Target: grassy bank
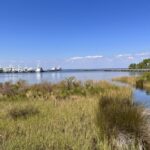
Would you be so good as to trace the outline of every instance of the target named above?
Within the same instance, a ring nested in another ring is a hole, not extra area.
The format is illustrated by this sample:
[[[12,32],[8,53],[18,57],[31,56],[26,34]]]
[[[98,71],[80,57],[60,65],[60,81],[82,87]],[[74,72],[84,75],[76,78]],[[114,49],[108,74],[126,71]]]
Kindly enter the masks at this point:
[[[119,81],[120,82],[129,84],[137,88],[145,90],[148,92],[150,92],[150,73],[145,73],[142,75],[134,77],[130,77],[124,76],[125,77],[114,78],[113,81]]]
[[[132,101],[132,90],[126,87],[119,87],[103,81],[98,82],[90,81],[83,83],[73,78],[70,78],[57,84],[44,83],[33,85],[29,85],[23,81],[13,84],[9,82],[0,85],[0,149],[5,150],[59,150],[109,150],[132,149],[139,150],[141,145],[146,148],[149,146],[148,141],[149,141],[147,133],[147,120],[143,112],[143,108]]]

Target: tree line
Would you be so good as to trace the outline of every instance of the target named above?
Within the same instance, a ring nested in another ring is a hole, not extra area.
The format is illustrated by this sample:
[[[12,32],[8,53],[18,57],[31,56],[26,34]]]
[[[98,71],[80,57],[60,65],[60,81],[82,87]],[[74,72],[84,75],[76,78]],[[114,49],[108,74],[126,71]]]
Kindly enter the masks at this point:
[[[129,65],[129,69],[150,69],[150,57],[149,59],[145,59],[141,62],[136,64],[137,63],[133,63]]]

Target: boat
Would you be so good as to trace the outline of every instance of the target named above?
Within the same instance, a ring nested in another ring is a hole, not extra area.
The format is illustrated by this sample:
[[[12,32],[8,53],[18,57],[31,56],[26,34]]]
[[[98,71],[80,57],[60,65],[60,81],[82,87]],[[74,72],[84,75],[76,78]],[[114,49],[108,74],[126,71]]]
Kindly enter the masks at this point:
[[[43,72],[43,68],[41,67],[37,67],[35,71],[38,73],[41,72]]]
[[[54,67],[49,70],[50,71],[61,71],[63,69],[60,67]]]

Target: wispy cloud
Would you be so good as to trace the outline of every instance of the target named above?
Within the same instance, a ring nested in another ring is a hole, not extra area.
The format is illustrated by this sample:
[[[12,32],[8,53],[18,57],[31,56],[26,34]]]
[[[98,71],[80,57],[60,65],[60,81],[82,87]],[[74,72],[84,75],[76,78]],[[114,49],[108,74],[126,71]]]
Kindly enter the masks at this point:
[[[133,55],[130,54],[118,54],[114,57],[120,58],[125,57],[129,57]]]
[[[103,56],[99,55],[95,55],[97,56],[85,56],[86,59],[96,59],[103,58]]]
[[[97,55],[78,56],[72,57],[65,60],[64,65],[69,66],[76,68],[80,68],[99,67],[97,68],[104,67],[128,67],[129,64],[133,63],[137,63],[141,61],[146,58],[150,58],[150,52],[140,51],[142,52],[132,53],[123,53],[117,54],[113,56],[101,55],[97,54]]]
[[[71,58],[67,59],[69,60],[80,60],[84,58],[82,57],[73,57]]]
[[[116,55],[114,59],[117,58],[115,59],[119,59],[126,60],[124,59],[129,60],[130,60],[130,61],[135,59],[135,56],[131,54],[120,54]]]
[[[140,53],[126,54],[119,54],[114,57],[121,59],[135,60],[143,59],[148,58],[150,57],[150,52],[142,52]]]
[[[101,55],[91,55],[93,56],[88,56],[78,57],[80,56],[76,57],[72,57],[68,59],[66,60],[68,61],[72,61],[81,60],[85,60],[92,59],[90,60],[100,59],[104,57]]]

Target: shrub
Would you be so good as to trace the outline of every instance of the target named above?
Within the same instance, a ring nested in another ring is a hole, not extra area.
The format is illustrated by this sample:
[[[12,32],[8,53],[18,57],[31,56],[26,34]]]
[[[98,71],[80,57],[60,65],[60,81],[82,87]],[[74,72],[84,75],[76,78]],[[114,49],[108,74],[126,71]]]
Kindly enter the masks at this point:
[[[54,95],[56,95],[57,99],[64,99],[68,97],[76,95],[81,96],[86,96],[86,88],[82,82],[78,80],[74,77],[69,77],[71,78],[65,78],[67,79],[59,83],[54,85],[53,88],[55,89],[54,91]]]

